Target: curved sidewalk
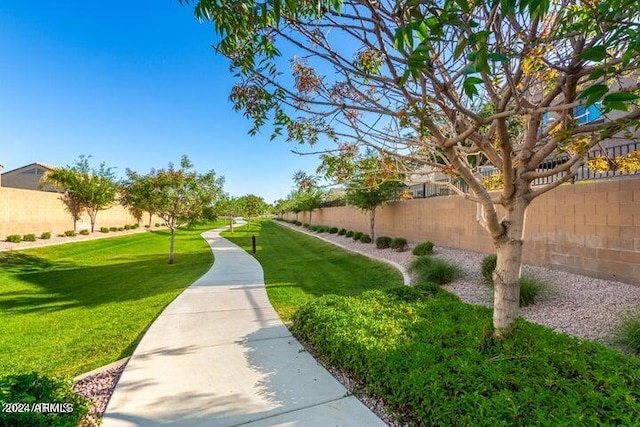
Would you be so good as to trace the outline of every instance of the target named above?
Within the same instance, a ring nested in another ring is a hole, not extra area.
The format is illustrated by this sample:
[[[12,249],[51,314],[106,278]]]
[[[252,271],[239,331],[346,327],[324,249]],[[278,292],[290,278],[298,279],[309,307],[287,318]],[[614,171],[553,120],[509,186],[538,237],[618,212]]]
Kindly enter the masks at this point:
[[[103,426],[145,426],[168,425],[191,426],[247,426],[251,427],[284,426],[324,427],[329,426],[386,426],[383,422],[353,396],[303,349],[280,320],[267,298],[261,265],[240,247],[219,236],[220,229],[203,233],[216,258],[212,268],[174,300],[155,321],[141,340],[117,385],[103,418]]]

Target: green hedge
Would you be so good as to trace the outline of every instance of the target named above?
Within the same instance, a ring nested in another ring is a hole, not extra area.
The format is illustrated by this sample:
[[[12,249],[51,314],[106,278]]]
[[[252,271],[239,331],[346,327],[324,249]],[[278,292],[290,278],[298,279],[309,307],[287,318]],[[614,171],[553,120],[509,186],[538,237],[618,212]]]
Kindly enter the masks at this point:
[[[547,328],[519,320],[514,337],[495,341],[491,336],[491,309],[464,304],[438,290],[435,298],[428,291],[405,288],[367,292],[358,297],[324,296],[302,306],[294,316],[293,331],[296,336],[310,344],[327,363],[348,372],[364,385],[369,394],[386,402],[406,424],[430,426],[545,426],[637,425],[640,415],[640,361],[594,343],[555,333]]]

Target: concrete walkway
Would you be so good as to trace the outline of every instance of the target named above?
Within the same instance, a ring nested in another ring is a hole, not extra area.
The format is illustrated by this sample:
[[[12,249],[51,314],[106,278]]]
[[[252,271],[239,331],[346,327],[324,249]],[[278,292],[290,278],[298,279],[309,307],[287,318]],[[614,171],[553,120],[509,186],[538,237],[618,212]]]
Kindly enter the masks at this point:
[[[115,390],[103,419],[103,426],[145,426],[168,425],[191,426],[300,426],[308,427],[347,426],[386,426],[383,422],[353,396],[303,349],[280,320],[267,298],[261,265],[242,249],[220,236],[218,229],[203,234],[216,257],[213,267],[171,303],[151,326],[136,349]]]

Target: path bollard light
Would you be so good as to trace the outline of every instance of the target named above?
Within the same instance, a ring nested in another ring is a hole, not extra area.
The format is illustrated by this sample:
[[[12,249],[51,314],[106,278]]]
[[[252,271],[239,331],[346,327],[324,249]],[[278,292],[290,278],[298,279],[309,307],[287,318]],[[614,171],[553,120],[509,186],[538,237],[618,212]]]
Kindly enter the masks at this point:
[[[254,236],[256,235],[252,236],[252,251],[254,255],[256,252],[256,236]]]

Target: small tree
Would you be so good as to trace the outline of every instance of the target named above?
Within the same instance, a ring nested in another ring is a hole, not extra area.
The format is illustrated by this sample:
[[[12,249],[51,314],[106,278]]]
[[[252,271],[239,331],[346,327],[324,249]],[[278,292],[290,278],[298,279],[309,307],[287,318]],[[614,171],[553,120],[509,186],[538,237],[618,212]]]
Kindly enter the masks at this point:
[[[402,175],[385,167],[388,163],[384,159],[370,153],[365,157],[356,163],[355,168],[354,178],[349,181],[346,188],[346,199],[347,203],[369,213],[370,229],[370,234],[372,241],[375,241],[375,216],[377,208],[391,200],[399,198],[403,196],[402,191],[406,186],[401,181]]]
[[[247,217],[248,221],[251,222],[251,219],[259,216],[265,214],[268,210],[268,204],[261,197],[251,194],[239,197],[237,201],[239,208],[243,215]]]
[[[240,215],[241,209],[239,205],[238,199],[228,195],[229,194],[224,194],[218,201],[214,209],[217,215],[225,217],[228,217],[230,230],[232,232],[234,231],[233,226],[235,217]]]
[[[174,246],[176,230],[181,226],[187,224],[192,224],[203,218],[208,208],[212,208],[216,200],[221,194],[224,181],[223,177],[216,178],[216,174],[213,170],[203,175],[189,170],[194,166],[186,156],[182,156],[179,169],[175,169],[172,163],[167,169],[154,170],[143,178],[153,189],[150,195],[150,209],[163,220],[165,226],[169,228],[171,234],[168,263],[174,264]]]
[[[317,184],[318,178],[315,176],[307,174],[304,171],[300,170],[294,174],[293,179],[296,186],[294,197],[297,212],[304,211],[309,211],[309,224],[312,224],[312,215],[313,211],[321,206],[322,202],[323,192],[319,189]]]
[[[86,211],[90,218],[92,232],[94,231],[97,214],[100,210],[105,210],[112,206],[115,201],[118,187],[112,168],[106,167],[104,162],[100,164],[98,168],[90,167],[89,162],[89,157],[83,155],[78,158],[73,165],[65,168],[58,168],[48,171],[42,182],[54,185],[59,190],[64,191],[63,200],[74,219],[74,228],[82,208]]]
[[[134,171],[127,169],[126,173],[128,178],[121,186],[120,193],[120,201],[123,205],[128,207],[137,220],[141,221],[143,211],[148,213],[148,226],[151,227],[153,214],[152,195],[154,190],[152,181]]]

